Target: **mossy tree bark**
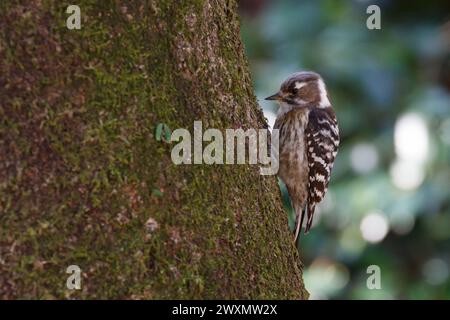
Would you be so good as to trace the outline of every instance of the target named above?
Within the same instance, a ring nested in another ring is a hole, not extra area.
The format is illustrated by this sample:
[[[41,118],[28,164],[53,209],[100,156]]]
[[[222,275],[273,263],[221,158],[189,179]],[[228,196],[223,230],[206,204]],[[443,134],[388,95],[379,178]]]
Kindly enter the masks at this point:
[[[264,128],[265,121],[254,96],[248,67],[239,35],[236,2],[207,0],[177,1],[164,0],[143,2],[115,1],[76,1],[81,8],[82,30],[67,30],[66,25],[68,2],[50,1],[1,1],[0,9],[0,297],[9,298],[308,298],[301,277],[301,265],[288,228],[275,176],[260,176],[258,165],[174,165],[169,157],[172,145],[155,140],[155,126],[164,122],[171,128],[192,128],[194,120],[202,120],[204,128]],[[66,267],[75,264],[82,269],[81,290],[68,290]]]

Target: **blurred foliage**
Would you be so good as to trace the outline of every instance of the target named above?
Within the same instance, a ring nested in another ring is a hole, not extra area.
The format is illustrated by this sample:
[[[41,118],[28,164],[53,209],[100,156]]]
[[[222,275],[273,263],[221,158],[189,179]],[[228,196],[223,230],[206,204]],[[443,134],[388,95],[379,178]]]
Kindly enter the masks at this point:
[[[309,234],[301,237],[300,251],[306,267],[305,283],[313,298],[336,299],[450,299],[450,66],[450,1],[407,2],[401,1],[281,1],[241,0],[242,35],[250,61],[257,95],[270,124],[273,124],[277,106],[262,99],[275,92],[281,83],[289,74],[299,70],[315,70],[325,78],[340,124],[342,141],[328,194],[316,214],[315,226]],[[366,7],[375,3],[381,7],[382,30],[368,30],[366,26]],[[366,285],[368,275],[366,271],[369,265],[378,265],[381,269],[381,290],[369,290]]]

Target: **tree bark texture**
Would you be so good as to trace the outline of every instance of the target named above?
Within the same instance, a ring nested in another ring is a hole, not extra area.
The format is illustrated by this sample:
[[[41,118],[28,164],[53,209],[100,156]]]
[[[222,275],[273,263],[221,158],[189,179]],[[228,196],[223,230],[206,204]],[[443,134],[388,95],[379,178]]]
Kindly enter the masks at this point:
[[[248,65],[240,38],[236,1],[195,0],[185,1],[76,1],[81,9],[82,25],[81,30],[69,30],[66,25],[68,3],[61,1],[0,1],[0,298],[129,298],[133,299],[182,298],[284,298],[303,299],[309,297],[302,283],[302,267],[289,230],[275,176],[261,176],[257,165],[173,165],[170,155],[172,144],[156,140],[155,129],[160,122],[172,128],[187,128],[192,132],[194,119],[202,121],[204,128],[265,128],[266,122],[254,96]],[[81,290],[68,290],[66,268],[77,264],[81,269]]]

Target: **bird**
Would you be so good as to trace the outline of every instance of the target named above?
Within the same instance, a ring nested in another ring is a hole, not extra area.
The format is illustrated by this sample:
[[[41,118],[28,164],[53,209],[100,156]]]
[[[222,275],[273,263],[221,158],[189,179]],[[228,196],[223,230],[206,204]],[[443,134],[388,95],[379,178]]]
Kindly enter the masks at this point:
[[[292,206],[295,212],[296,222],[294,240],[296,244],[306,215],[307,219],[304,234],[308,233],[311,227],[316,206],[324,197],[328,187],[334,162],[338,151],[340,140],[337,119],[323,79],[318,73],[310,71],[301,71],[292,74],[282,83],[278,92],[264,99],[276,101],[279,105],[278,111],[273,129],[278,130],[279,138],[279,163],[278,176],[286,185]]]

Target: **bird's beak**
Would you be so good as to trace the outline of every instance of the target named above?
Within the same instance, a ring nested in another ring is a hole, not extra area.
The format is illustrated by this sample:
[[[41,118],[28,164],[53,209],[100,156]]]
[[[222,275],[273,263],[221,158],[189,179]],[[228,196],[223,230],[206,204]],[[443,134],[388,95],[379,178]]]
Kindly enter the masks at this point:
[[[264,99],[267,100],[278,100],[282,97],[281,96],[278,91],[277,93],[266,98]]]

